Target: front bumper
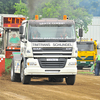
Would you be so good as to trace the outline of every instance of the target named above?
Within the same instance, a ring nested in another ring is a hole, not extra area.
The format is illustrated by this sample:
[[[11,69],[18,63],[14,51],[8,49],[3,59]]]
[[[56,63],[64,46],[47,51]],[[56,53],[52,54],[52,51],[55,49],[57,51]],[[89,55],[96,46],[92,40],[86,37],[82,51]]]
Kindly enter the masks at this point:
[[[56,69],[50,69],[36,68],[25,68],[24,73],[26,75],[76,75],[77,73],[77,68],[70,68]]]
[[[41,68],[37,59],[30,58],[26,60],[28,61],[27,62],[28,64],[24,71],[24,74],[27,75],[34,75],[32,76],[37,75],[76,75],[77,73],[77,65],[69,65],[69,62],[76,62],[76,59],[75,58],[69,59],[67,61],[64,68]],[[29,63],[33,64],[31,63],[34,62],[35,62],[36,65],[30,65]]]
[[[91,66],[95,63],[93,61],[77,61],[77,66]]]

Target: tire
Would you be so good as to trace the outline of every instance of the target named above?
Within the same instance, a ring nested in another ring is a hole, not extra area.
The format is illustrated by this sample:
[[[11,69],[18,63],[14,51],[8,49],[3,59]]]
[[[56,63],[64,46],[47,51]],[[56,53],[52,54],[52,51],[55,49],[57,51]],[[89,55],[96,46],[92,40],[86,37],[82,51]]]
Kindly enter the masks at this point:
[[[11,68],[11,81],[14,82],[21,82],[20,74],[15,73],[14,70],[14,65],[15,67],[14,63],[14,59],[12,59]]]
[[[49,77],[49,82],[63,82],[63,78],[59,78],[53,77]]]
[[[71,75],[69,76],[67,77],[69,78],[65,78],[67,86],[68,85],[74,85],[75,81],[75,75]]]
[[[26,75],[24,75],[24,60],[22,63],[21,76],[21,82],[24,84],[29,84],[30,82],[31,77]]]

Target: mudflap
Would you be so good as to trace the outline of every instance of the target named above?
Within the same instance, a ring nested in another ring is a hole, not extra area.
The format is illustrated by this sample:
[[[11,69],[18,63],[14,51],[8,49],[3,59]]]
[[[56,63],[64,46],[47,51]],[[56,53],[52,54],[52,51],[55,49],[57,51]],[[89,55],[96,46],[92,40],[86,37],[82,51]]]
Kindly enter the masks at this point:
[[[13,52],[14,65],[15,73],[19,73],[20,75],[20,70],[22,57],[20,52]]]

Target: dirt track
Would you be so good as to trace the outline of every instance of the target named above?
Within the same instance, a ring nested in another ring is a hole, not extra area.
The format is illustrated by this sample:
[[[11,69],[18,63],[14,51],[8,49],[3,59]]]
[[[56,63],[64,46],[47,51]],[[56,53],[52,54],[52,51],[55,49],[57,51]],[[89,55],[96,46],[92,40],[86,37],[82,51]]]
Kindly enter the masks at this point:
[[[48,82],[48,79],[46,78],[32,79],[30,84],[28,85],[24,85],[21,83],[15,82],[11,82],[10,79],[10,75],[1,77],[0,80],[0,100],[100,100],[100,76],[86,75],[79,75],[79,73],[76,77],[76,81],[74,85],[72,86],[70,86],[66,85],[65,81],[61,83],[59,82],[54,83],[52,82]]]

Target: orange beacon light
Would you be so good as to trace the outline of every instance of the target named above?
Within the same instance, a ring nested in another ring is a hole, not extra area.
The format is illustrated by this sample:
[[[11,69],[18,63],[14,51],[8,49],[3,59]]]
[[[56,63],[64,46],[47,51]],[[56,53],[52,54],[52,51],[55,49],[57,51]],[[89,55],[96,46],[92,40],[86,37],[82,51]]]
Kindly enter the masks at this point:
[[[63,18],[63,20],[67,20],[67,15],[64,15]]]
[[[35,15],[35,20],[39,20],[39,19],[38,15]]]

